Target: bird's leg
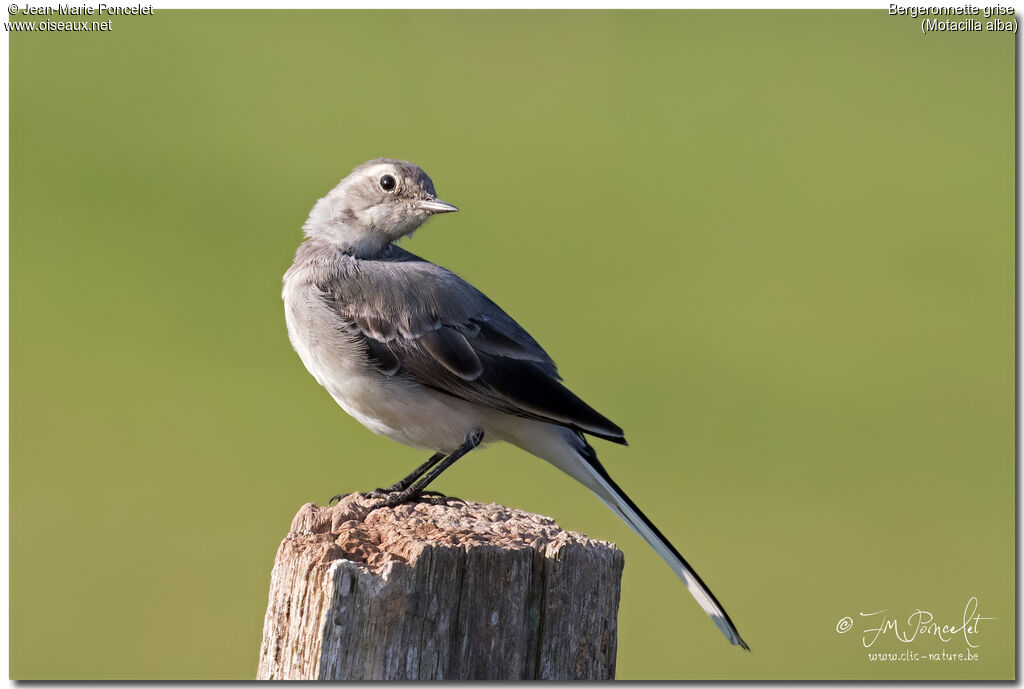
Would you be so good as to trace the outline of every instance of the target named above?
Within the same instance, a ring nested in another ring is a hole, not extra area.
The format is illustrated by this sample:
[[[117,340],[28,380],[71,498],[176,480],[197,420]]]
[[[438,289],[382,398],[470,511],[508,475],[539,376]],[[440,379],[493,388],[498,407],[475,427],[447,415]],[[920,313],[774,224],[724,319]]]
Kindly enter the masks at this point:
[[[411,473],[388,488],[377,488],[370,492],[361,494],[365,497],[381,497],[404,490],[416,480],[445,457],[444,453],[438,452],[433,455],[425,462],[418,467]],[[338,494],[331,497],[328,502],[328,505],[332,505],[335,501],[339,501],[346,496],[342,494]]]
[[[433,455],[427,460],[408,475],[387,488],[378,488],[369,493],[365,494],[366,497],[382,497],[389,494],[405,490],[430,469],[446,457],[444,453],[438,452]]]
[[[483,438],[483,431],[477,430],[468,435],[461,446],[434,466],[429,472],[399,492],[390,494],[389,496],[372,507],[371,510],[383,507],[390,507],[404,503],[415,497],[421,495],[426,487],[457,460],[478,446]]]

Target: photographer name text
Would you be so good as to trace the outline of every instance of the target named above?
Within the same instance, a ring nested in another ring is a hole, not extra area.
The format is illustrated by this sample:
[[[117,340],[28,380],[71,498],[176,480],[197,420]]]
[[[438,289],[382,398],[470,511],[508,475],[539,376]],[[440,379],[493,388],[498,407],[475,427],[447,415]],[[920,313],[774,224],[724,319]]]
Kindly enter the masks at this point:
[[[96,5],[86,5],[58,4],[54,6],[33,6],[29,5],[19,6],[15,4],[10,5],[8,9],[10,14],[19,14],[29,16],[115,16],[154,15],[154,5],[134,5],[130,6],[110,5],[101,3]]]

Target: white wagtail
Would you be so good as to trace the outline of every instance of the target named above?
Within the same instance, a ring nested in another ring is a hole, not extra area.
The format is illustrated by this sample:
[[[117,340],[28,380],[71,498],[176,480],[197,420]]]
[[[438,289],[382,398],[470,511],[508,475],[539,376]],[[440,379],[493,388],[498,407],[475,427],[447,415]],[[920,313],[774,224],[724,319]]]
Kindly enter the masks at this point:
[[[584,434],[626,445],[623,431],[562,385],[553,360],[517,322],[477,289],[450,272],[393,244],[411,234],[433,214],[458,211],[457,207],[437,199],[432,181],[418,166],[401,160],[375,159],[361,165],[316,203],[303,227],[306,237],[284,277],[283,297],[290,341],[308,370],[344,410],[374,432],[435,454],[408,476],[392,486],[380,506],[392,506],[421,495],[425,487],[456,460],[485,442],[503,440],[546,460],[590,489],[669,563],[699,604],[732,643],[747,648],[723,607],[682,556],[609,476]]]

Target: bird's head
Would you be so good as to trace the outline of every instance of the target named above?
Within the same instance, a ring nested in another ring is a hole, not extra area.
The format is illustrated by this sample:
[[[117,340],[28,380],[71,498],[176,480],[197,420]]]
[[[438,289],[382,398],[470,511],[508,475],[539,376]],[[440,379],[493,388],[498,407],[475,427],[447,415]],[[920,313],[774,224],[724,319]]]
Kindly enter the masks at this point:
[[[357,167],[314,206],[303,228],[308,236],[326,239],[347,245],[359,255],[372,256],[380,253],[392,242],[412,233],[433,214],[458,211],[457,207],[436,198],[434,185],[424,171],[414,164],[405,161],[381,158],[369,161]]]

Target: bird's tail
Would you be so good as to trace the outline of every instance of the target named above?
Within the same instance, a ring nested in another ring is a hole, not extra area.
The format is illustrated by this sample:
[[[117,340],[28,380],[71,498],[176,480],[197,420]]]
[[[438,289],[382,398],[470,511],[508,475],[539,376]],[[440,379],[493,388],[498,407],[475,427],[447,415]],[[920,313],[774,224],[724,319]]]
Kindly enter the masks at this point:
[[[583,437],[577,435],[578,441],[573,448],[581,461],[571,462],[571,466],[565,466],[566,462],[556,462],[557,466],[585,485],[642,538],[663,558],[682,580],[693,597],[731,643],[749,650],[725,610],[705,583],[669,541],[611,478],[598,460],[596,453]]]

